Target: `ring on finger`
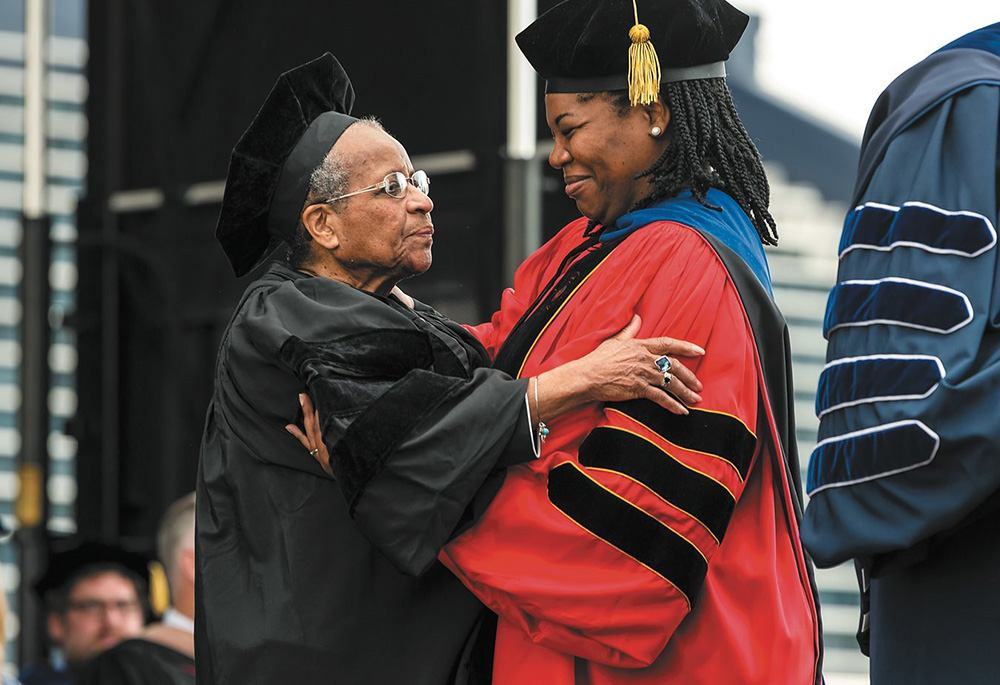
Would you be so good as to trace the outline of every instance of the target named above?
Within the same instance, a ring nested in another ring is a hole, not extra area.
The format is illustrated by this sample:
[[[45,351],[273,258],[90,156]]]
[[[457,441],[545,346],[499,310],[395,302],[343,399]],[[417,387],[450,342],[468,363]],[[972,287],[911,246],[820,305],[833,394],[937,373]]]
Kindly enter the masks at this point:
[[[318,454],[319,450],[319,448],[315,448],[315,449],[309,451],[309,454],[314,457]]]
[[[665,374],[671,370],[672,364],[670,359],[665,355],[663,355],[656,359],[654,363],[659,371]]]
[[[670,384],[672,379],[672,375],[667,371],[663,371],[663,378],[660,384],[660,388],[667,388]]]

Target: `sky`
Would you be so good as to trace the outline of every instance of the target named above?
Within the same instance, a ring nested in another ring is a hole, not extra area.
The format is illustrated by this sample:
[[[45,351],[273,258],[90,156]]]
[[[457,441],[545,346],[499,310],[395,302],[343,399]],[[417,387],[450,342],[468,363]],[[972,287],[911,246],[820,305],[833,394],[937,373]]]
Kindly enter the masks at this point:
[[[769,93],[858,140],[862,135],[869,111],[880,93],[896,76],[940,47],[967,32],[1000,21],[1000,0],[839,0],[835,3],[812,0],[729,0],[747,14],[759,16],[756,71],[760,86]]]

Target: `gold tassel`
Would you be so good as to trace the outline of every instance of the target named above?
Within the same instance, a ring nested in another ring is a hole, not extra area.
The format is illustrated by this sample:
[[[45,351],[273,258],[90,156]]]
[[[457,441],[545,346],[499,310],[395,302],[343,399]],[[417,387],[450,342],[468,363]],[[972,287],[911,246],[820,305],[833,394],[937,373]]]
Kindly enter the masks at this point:
[[[157,561],[153,561],[148,564],[149,576],[149,595],[150,607],[156,616],[162,616],[169,606],[170,600],[169,589],[166,572],[162,564]]]
[[[636,2],[632,0],[635,16],[635,25],[630,29],[629,34],[632,44],[629,48],[629,65],[628,78],[630,102],[632,106],[650,104],[655,102],[659,93],[661,73],[658,59],[655,48],[651,42],[648,28],[644,25],[639,23]]]

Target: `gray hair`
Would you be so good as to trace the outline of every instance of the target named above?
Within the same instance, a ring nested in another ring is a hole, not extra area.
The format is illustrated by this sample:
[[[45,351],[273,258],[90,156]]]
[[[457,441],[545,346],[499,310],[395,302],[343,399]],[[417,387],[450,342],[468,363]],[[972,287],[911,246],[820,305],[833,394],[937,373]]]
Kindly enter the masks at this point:
[[[195,493],[192,492],[171,504],[161,519],[157,534],[157,556],[166,569],[168,578],[171,584],[177,570],[180,553],[185,549],[194,547],[195,527]]]
[[[310,205],[329,200],[343,194],[347,188],[349,177],[346,160],[332,148],[321,164],[314,169],[310,177],[309,189],[302,210]],[[313,239],[300,220],[293,239],[287,246],[286,261],[292,268],[300,268],[309,262],[312,250],[311,245]],[[384,127],[375,117],[364,117],[351,125],[365,125],[387,133]],[[335,209],[343,200],[327,203]]]
[[[347,187],[348,175],[343,163],[342,155],[332,149],[320,165],[314,169],[310,177],[309,189],[303,209],[310,204],[327,200],[342,194]]]

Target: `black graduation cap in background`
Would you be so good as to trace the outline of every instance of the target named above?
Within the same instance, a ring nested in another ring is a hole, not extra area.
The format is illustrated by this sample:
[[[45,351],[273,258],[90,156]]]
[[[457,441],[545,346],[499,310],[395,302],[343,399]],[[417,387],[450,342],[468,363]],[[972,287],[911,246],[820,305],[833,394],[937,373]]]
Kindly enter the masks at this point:
[[[750,17],[723,0],[565,0],[542,15],[516,37],[517,45],[539,75],[547,81],[546,91],[550,93],[572,93],[629,90],[633,105],[651,103],[659,93],[659,83],[725,76],[724,64],[746,27]]]
[[[81,541],[71,538],[52,541],[53,548],[46,571],[35,583],[34,588],[39,597],[44,598],[51,591],[63,587],[88,566],[94,565],[113,564],[131,572],[148,583],[149,579],[149,560],[142,556],[108,544],[94,541]]]
[[[255,267],[283,242],[288,242],[293,238],[308,190],[310,176],[340,136],[356,119],[348,116],[354,104],[354,90],[344,69],[332,54],[326,53],[321,57],[281,74],[255,118],[236,145],[232,154],[216,234],[237,276],[242,276]]]

